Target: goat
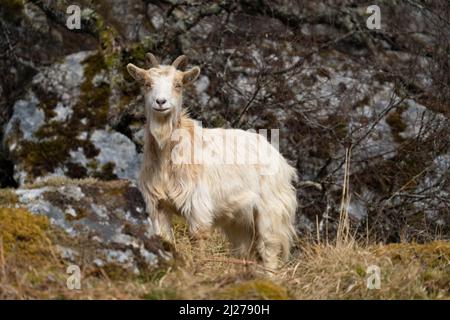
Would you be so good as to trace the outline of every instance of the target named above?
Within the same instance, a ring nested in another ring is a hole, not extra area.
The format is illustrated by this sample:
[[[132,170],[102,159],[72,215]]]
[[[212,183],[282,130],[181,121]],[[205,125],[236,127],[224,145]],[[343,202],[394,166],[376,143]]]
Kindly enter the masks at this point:
[[[186,110],[182,107],[182,92],[185,87],[195,81],[200,73],[200,68],[196,66],[186,71],[182,71],[178,68],[186,62],[186,56],[180,56],[170,65],[161,65],[153,54],[149,53],[145,56],[152,68],[143,69],[131,64],[127,65],[128,73],[143,87],[146,117],[143,160],[139,177],[139,187],[144,197],[151,222],[156,233],[169,242],[174,240],[170,217],[174,213],[185,216],[191,237],[199,238],[215,226],[222,229],[236,254],[242,257],[253,257],[261,260],[265,268],[276,269],[278,265],[280,256],[285,259],[289,256],[291,244],[295,234],[294,225],[295,213],[297,205],[296,193],[293,183],[297,181],[296,171],[270,143],[261,135],[237,129],[201,129],[198,123],[190,118]],[[267,151],[268,163],[220,163],[204,161],[175,161],[174,153],[190,156],[207,149],[220,158],[225,157],[223,145],[224,136],[235,148],[226,148],[233,158],[242,158],[246,155],[256,155],[262,148]],[[175,133],[183,132],[184,144],[174,140]],[[239,139],[244,140],[248,143],[245,148],[236,148]],[[264,172],[270,167],[272,172]]]

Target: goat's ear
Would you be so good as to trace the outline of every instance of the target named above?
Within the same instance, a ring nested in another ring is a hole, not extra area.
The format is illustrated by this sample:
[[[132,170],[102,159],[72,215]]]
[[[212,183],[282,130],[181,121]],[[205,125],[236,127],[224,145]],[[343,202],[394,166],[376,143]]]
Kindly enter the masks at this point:
[[[195,81],[199,75],[200,73],[200,68],[197,66],[183,73],[183,84],[187,85]]]
[[[140,82],[144,81],[146,72],[145,70],[138,67],[131,63],[127,65],[127,69],[129,73],[135,80]]]

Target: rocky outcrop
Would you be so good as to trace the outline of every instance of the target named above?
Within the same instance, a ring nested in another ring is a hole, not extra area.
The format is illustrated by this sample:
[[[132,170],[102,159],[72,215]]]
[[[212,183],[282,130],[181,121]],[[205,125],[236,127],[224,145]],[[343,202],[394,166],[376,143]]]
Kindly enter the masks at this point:
[[[166,250],[159,238],[154,235],[153,230],[146,213],[144,203],[140,193],[136,187],[125,181],[100,182],[92,179],[75,181],[63,178],[54,178],[36,185],[0,193],[0,206],[14,208],[24,208],[35,215],[47,218],[53,230],[52,242],[60,256],[68,263],[76,264],[80,266],[105,267],[117,266],[129,272],[137,274],[145,270],[149,270],[166,265],[172,261],[172,253]]]
[[[409,3],[382,4],[382,30],[366,30],[366,7],[357,1],[347,0],[335,5],[322,1],[306,3],[302,6],[290,1],[258,1],[223,1],[202,4],[111,0],[92,4],[90,8],[98,24],[88,25],[71,42],[66,40],[75,35],[64,28],[64,18],[52,19],[51,10],[61,10],[57,3],[39,8],[40,1],[29,1],[23,6],[9,8],[9,18],[22,25],[5,20],[5,25],[15,32],[18,45],[9,61],[0,64],[7,74],[0,90],[9,98],[7,108],[0,109],[0,124],[4,124],[4,158],[9,164],[14,163],[14,179],[20,184],[53,175],[75,178],[94,177],[105,179],[136,179],[142,143],[143,103],[140,89],[127,74],[124,67],[129,61],[144,67],[144,54],[150,50],[167,62],[182,53],[189,56],[191,63],[202,66],[201,75],[195,85],[186,90],[184,100],[193,117],[208,127],[239,127],[243,129],[280,129],[280,150],[298,170],[300,180],[313,182],[299,185],[298,229],[300,233],[315,233],[316,225],[334,227],[338,221],[346,150],[352,148],[350,171],[351,198],[349,212],[356,226],[362,226],[367,220],[382,240],[427,239],[424,229],[437,230],[448,236],[449,203],[447,194],[450,150],[448,41],[450,29],[439,13],[448,11],[448,5],[437,2],[419,6]],[[29,54],[29,38],[34,38],[45,63]],[[13,95],[8,81],[23,90]],[[9,168],[3,175],[10,175],[1,181],[11,181]],[[50,29],[48,21],[53,19],[57,27]],[[47,36],[56,42],[50,49]]]
[[[136,179],[140,161],[135,144],[126,136],[111,129],[108,125],[107,119],[109,108],[109,85],[105,76],[106,68],[102,57],[96,52],[80,52],[68,56],[61,62],[44,69],[34,77],[29,88],[21,98],[14,103],[12,115],[5,128],[4,137],[4,144],[15,165],[15,178],[20,184],[51,175],[67,176],[73,178],[82,178],[90,176],[106,179]]]

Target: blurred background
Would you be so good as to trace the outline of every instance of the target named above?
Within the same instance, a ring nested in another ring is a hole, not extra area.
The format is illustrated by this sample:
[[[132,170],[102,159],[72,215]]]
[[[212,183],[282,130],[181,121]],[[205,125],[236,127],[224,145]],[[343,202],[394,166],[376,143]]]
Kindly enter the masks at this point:
[[[337,231],[346,167],[349,179],[348,212],[352,228],[356,233],[381,242],[426,241],[450,238],[450,3],[444,0],[366,1],[342,0],[298,1],[236,0],[195,1],[187,0],[104,0],[100,1],[0,0],[0,183],[2,188],[13,190],[35,184],[50,176],[74,179],[95,178],[101,181],[135,180],[139,168],[143,134],[143,102],[140,89],[126,72],[127,62],[145,68],[144,53],[152,52],[167,64],[181,54],[187,54],[190,65],[200,65],[202,72],[196,83],[185,91],[184,104],[204,127],[236,127],[244,129],[280,129],[280,151],[297,169],[299,173],[297,227],[301,237],[334,239]],[[66,26],[68,4],[78,4],[81,9],[81,30],[69,30]],[[381,29],[370,30],[367,26],[367,7],[374,4],[381,8]],[[53,206],[61,206],[67,200],[51,198]],[[351,157],[346,166],[346,151],[351,149]],[[139,198],[132,189],[132,197]]]

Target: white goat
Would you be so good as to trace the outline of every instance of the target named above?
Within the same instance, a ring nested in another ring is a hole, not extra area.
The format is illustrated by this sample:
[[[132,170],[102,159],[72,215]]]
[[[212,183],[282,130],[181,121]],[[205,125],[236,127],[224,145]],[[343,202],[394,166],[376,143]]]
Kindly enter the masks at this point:
[[[241,256],[261,259],[265,267],[273,269],[277,267],[280,253],[284,259],[288,257],[294,233],[294,220],[297,203],[295,189],[292,184],[297,178],[295,169],[291,167],[278,151],[261,135],[236,129],[201,129],[197,122],[189,118],[182,106],[182,92],[184,87],[197,79],[201,68],[196,67],[184,72],[177,68],[186,61],[186,56],[180,56],[170,65],[160,65],[152,53],[147,53],[147,59],[151,64],[151,68],[147,70],[139,68],[132,64],[126,65],[130,75],[144,87],[145,107],[146,118],[144,156],[139,179],[139,186],[146,202],[148,213],[156,233],[169,241],[173,241],[173,234],[171,226],[171,213],[182,214],[186,218],[191,236],[198,238],[213,227],[220,227],[230,241],[235,252]],[[215,161],[184,161],[207,149],[214,159],[230,159],[234,161],[223,163]],[[260,154],[262,149],[266,150],[266,163],[257,162],[253,163],[235,161]],[[176,161],[176,155],[182,155],[183,161]],[[238,143],[243,140],[247,143],[243,146]],[[181,131],[182,144],[179,140]],[[224,140],[227,145],[224,149]]]

